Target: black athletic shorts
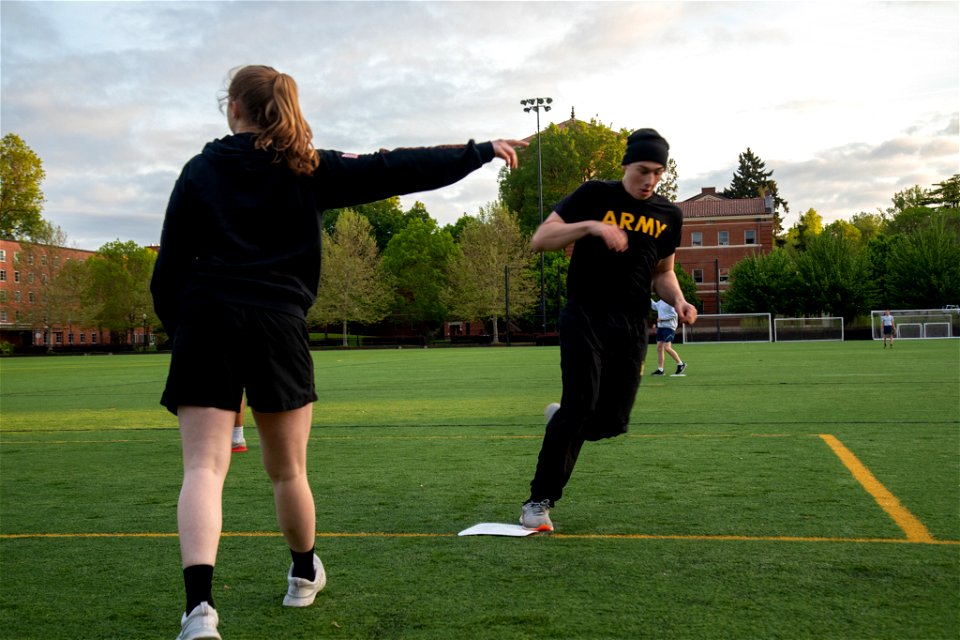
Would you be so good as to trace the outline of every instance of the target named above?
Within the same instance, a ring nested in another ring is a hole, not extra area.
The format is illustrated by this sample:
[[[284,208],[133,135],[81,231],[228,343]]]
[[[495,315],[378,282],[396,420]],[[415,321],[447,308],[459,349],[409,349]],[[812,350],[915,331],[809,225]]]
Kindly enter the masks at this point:
[[[249,407],[260,412],[278,412],[298,409],[316,400],[313,365],[305,320],[300,317],[259,307],[216,304],[193,309],[184,315],[174,337],[170,368],[161,404],[176,415],[179,406],[211,407],[238,412],[245,390]]]

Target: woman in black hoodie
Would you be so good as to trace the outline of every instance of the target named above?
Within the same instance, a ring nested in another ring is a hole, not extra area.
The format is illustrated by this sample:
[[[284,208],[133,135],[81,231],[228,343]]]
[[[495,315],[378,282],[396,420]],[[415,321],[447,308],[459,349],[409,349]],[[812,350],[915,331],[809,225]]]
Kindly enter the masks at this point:
[[[186,164],[170,196],[151,288],[156,312],[174,343],[170,369],[161,404],[178,416],[183,452],[184,475],[178,506],[178,524],[186,598],[179,639],[220,638],[212,595],[212,578],[222,525],[222,491],[230,461],[232,428],[245,391],[256,421],[265,469],[273,485],[278,522],[292,555],[284,606],[308,607],[326,582],[323,566],[314,552],[315,506],[306,471],[306,451],[316,396],[305,314],[314,301],[320,277],[322,217],[323,210],[357,205],[393,196],[438,188],[456,182],[496,156],[515,168],[522,141],[506,140],[451,146],[400,149],[363,155],[313,149],[311,129],[301,113],[294,79],[266,66],[245,66],[235,72],[224,100],[231,135],[212,142]]]

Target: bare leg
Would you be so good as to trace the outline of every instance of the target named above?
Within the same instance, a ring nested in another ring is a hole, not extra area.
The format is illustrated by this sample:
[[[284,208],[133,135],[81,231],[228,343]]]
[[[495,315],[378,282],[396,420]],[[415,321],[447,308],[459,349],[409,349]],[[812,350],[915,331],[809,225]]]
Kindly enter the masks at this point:
[[[312,419],[312,403],[296,410],[274,413],[253,412],[260,437],[260,445],[264,467],[272,483],[278,522],[289,548],[296,552],[306,552],[315,547],[316,516],[314,498],[307,478],[306,454]]]
[[[677,353],[673,348],[671,343],[662,343],[664,346],[664,351],[669,354],[678,365],[681,361],[681,360]],[[663,359],[661,354],[661,367]]]
[[[665,342],[657,342],[657,355],[658,369],[662,370],[664,366],[664,356]]]
[[[215,565],[222,524],[222,493],[231,458],[230,445],[235,412],[205,407],[178,407],[178,414],[182,444],[184,473],[177,511],[179,535],[183,567],[198,565]]]

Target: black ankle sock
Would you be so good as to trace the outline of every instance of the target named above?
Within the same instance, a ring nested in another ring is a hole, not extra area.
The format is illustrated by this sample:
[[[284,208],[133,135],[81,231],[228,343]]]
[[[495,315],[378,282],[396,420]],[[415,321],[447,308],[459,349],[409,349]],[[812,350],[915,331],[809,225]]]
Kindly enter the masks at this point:
[[[290,551],[293,563],[292,576],[295,577],[306,579],[312,582],[316,577],[316,573],[313,560],[315,552],[315,548],[311,548],[308,552],[300,552]]]
[[[186,594],[186,613],[189,614],[197,606],[202,602],[206,601],[211,607],[215,607],[212,596],[212,580],[214,567],[209,565],[192,565],[183,569],[183,575]]]

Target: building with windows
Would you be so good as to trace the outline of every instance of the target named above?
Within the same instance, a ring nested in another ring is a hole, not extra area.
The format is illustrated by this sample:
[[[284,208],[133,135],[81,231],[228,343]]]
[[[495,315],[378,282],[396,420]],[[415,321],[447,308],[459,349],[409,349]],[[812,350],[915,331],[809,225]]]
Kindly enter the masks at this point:
[[[729,286],[729,275],[731,267],[749,255],[770,252],[774,247],[774,206],[772,197],[737,199],[727,198],[717,193],[715,187],[703,188],[700,194],[681,202],[676,203],[683,213],[683,234],[675,258],[684,270],[692,276],[703,304],[702,313],[723,313],[723,294]]]
[[[57,305],[60,296],[50,286],[64,265],[73,260],[85,261],[95,252],[0,239],[0,341],[11,344],[17,349],[95,346],[108,341],[108,333],[95,328],[85,327],[72,322],[64,305]]]

